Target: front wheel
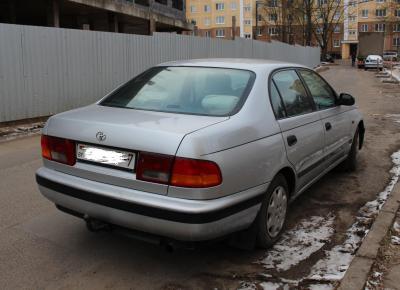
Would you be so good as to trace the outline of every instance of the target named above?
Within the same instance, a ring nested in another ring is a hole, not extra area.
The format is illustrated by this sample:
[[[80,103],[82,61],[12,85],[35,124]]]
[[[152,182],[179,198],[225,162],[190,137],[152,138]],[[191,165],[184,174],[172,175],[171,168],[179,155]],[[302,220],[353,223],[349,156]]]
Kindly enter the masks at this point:
[[[355,171],[357,166],[357,155],[359,147],[359,130],[357,129],[354,136],[350,151],[347,157],[339,166],[342,172],[343,171]]]
[[[257,237],[257,245],[262,248],[266,249],[272,246],[280,237],[283,231],[286,219],[289,193],[286,179],[282,174],[278,174],[271,183],[268,189],[262,204],[257,220],[257,226],[258,230]]]

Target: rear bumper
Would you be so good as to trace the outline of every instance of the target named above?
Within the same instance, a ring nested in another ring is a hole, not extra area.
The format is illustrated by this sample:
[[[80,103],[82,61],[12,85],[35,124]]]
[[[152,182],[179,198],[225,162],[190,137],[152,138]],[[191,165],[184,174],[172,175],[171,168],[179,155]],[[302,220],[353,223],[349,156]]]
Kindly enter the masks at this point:
[[[369,64],[365,63],[364,66],[366,68],[383,68],[383,63],[379,64]]]
[[[189,200],[142,192],[93,181],[58,172],[44,167],[37,170],[36,177],[40,192],[55,204],[93,218],[128,228],[183,241],[197,241],[213,239],[248,227],[254,220],[260,208],[263,196],[268,184],[264,184],[242,192],[216,199],[208,200]]]

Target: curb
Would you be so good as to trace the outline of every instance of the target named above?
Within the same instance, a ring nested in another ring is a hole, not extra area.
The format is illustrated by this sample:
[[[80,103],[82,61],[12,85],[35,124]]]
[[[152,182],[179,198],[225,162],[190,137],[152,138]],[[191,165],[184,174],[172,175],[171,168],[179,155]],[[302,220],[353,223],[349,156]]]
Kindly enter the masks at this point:
[[[400,204],[400,183],[398,182],[395,186],[391,194],[380,211],[371,228],[358,250],[338,288],[338,290],[363,290],[369,275],[372,266],[376,259],[381,242],[388,232],[394,220]]]

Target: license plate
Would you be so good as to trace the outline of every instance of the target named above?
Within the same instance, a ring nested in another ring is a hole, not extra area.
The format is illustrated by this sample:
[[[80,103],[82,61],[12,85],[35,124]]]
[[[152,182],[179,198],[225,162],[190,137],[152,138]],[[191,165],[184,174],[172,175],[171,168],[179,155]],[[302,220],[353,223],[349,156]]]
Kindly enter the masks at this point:
[[[130,152],[117,149],[112,149],[83,144],[77,144],[77,159],[79,160],[86,161],[92,163],[96,163],[108,166],[116,167],[125,169],[134,170],[135,162],[135,153]]]

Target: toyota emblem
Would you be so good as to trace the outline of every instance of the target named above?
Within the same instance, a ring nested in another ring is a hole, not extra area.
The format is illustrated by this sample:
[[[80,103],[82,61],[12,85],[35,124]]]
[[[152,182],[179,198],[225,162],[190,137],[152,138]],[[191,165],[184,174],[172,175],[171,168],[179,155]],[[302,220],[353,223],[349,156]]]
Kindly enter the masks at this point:
[[[102,132],[98,132],[96,135],[97,140],[100,141],[104,141],[106,139],[106,135]]]

